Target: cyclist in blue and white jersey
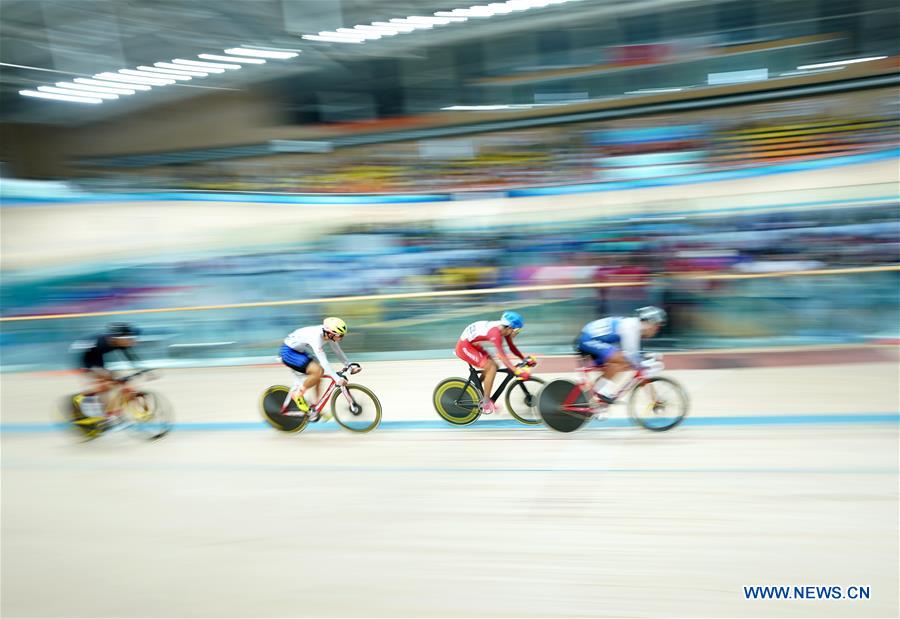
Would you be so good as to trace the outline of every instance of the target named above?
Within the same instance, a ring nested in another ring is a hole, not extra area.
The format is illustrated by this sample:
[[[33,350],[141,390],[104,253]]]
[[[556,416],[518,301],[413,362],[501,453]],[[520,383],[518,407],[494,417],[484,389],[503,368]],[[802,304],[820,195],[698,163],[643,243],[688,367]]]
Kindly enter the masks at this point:
[[[668,318],[665,311],[652,305],[636,309],[635,317],[608,317],[593,321],[584,326],[575,343],[576,352],[591,358],[596,366],[602,368],[602,375],[593,388],[599,398],[608,404],[613,404],[617,387],[615,379],[621,373],[636,369],[641,363],[641,338],[653,338]]]

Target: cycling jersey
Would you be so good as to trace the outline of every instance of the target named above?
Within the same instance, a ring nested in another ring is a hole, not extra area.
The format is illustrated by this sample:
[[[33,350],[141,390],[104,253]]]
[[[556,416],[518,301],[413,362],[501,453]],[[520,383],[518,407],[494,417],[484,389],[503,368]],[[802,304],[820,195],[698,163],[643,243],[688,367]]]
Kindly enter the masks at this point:
[[[489,356],[479,343],[488,342],[494,345],[504,365],[512,369],[514,365],[510,361],[506,355],[503,344],[504,340],[513,354],[524,360],[524,356],[515,345],[511,335],[503,336],[500,329],[504,325],[499,321],[477,321],[467,326],[461,335],[456,350],[457,356],[477,367],[482,367]]]
[[[324,350],[325,339],[323,330],[320,325],[296,329],[286,337],[283,345],[298,353],[311,355],[322,367],[326,374],[338,381],[338,377],[327,360]],[[345,365],[349,365],[349,361],[337,343],[329,340],[330,346]]]
[[[114,345],[111,340],[113,336],[101,335],[96,340],[94,344],[83,353],[82,358],[82,367],[86,369],[100,368],[105,369],[106,358],[109,354],[119,351],[132,365],[136,365],[139,361],[138,357],[134,354],[130,347],[122,347]]]
[[[593,321],[584,326],[576,341],[576,350],[593,357],[597,363],[602,365],[611,356],[620,350],[632,364],[640,364],[640,351],[641,329],[640,320],[635,317],[608,317]]]

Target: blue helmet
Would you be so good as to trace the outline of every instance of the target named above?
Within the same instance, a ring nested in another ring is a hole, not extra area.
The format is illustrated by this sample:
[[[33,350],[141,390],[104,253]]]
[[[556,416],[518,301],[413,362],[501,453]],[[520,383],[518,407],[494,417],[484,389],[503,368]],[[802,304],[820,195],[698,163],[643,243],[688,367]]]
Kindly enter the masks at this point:
[[[519,313],[512,311],[505,311],[501,317],[501,323],[505,326],[515,329],[521,329],[524,325],[524,321],[522,317]]]

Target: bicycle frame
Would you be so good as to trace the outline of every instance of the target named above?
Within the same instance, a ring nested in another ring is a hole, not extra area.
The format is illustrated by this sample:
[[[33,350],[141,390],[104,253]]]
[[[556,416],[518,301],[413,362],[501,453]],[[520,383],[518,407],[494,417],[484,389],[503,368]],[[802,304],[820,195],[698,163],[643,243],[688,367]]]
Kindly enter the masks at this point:
[[[337,388],[337,384],[333,377],[327,376],[329,383],[322,395],[316,403],[310,407],[310,410],[315,412],[321,414],[323,410]],[[348,390],[343,387],[339,387],[352,406],[355,404]],[[286,412],[285,415],[292,416],[301,416],[308,413],[296,412]]]
[[[566,411],[587,414],[593,414],[601,404],[594,392],[593,387],[597,380],[591,378],[591,372],[597,370],[597,366],[582,365],[580,369],[582,373],[582,378],[560,407]],[[613,399],[617,400],[636,385],[641,383],[645,378],[644,368],[639,367],[631,378],[624,383],[622,387],[618,389]],[[588,395],[588,406],[583,406],[574,405],[581,394]]]
[[[469,364],[469,376],[462,393],[466,392],[470,384],[474,384],[478,392],[483,396],[484,392],[482,380],[483,374],[483,370],[478,370]],[[507,368],[498,369],[498,374],[502,373],[506,375],[504,379],[496,389],[491,397],[492,400],[496,401],[498,397],[502,394],[508,383],[516,378],[513,372]]]
[[[112,382],[108,391],[110,395],[104,408],[104,415],[108,417],[116,416],[120,416],[125,407],[137,397],[138,391],[129,386],[127,382],[147,372],[143,370]]]

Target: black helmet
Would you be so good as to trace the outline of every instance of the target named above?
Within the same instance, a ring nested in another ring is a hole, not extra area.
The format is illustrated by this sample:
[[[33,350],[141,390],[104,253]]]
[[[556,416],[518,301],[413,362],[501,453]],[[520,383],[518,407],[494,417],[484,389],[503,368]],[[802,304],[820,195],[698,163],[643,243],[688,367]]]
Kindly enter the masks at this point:
[[[108,335],[114,337],[132,337],[136,336],[140,333],[139,329],[128,323],[122,322],[108,324],[107,331]]]

